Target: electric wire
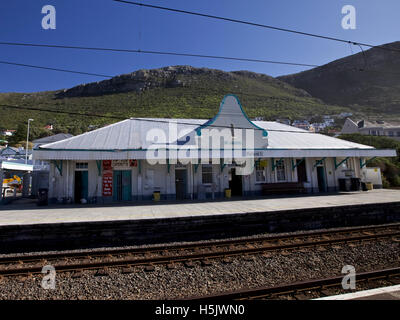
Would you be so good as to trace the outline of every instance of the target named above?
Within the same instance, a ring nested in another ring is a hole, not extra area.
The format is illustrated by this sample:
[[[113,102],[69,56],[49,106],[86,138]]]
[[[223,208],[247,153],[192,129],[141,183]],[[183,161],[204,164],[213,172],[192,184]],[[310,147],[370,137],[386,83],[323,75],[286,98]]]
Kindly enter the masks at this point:
[[[127,4],[144,7],[161,10],[178,13],[197,16],[230,22],[247,25],[269,29],[279,31],[317,38],[334,41],[345,43],[349,43],[355,45],[359,45],[372,48],[376,48],[393,51],[400,52],[400,50],[395,48],[379,46],[366,43],[358,42],[334,37],[311,33],[296,30],[257,23],[249,21],[218,16],[197,12],[173,8],[141,3],[132,1],[120,0],[113,0],[111,1]]]

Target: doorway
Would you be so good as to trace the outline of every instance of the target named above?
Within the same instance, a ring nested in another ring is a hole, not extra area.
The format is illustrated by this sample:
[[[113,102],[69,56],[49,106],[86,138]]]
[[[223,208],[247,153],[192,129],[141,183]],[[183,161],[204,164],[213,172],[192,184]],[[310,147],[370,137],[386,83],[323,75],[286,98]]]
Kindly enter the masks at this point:
[[[131,201],[132,197],[131,186],[131,171],[129,170],[116,170],[114,171],[113,172],[113,200],[116,201]]]
[[[175,185],[176,195],[176,199],[179,200],[185,199],[186,195],[187,175],[187,170],[185,169],[176,169],[175,172]]]
[[[88,171],[75,171],[75,180],[74,193],[74,197],[75,203],[81,203],[81,199],[89,200],[88,199]]]
[[[319,192],[327,192],[326,180],[325,169],[323,166],[318,166],[317,168],[317,172],[318,186]]]
[[[298,181],[299,183],[303,183],[308,181],[307,178],[307,173],[305,161],[304,159],[297,159],[296,161],[297,169],[297,173]]]
[[[237,169],[233,168],[231,170],[231,175],[229,183],[229,189],[231,189],[231,192],[232,196],[241,196],[243,195],[242,184],[242,176],[236,174],[236,170]]]

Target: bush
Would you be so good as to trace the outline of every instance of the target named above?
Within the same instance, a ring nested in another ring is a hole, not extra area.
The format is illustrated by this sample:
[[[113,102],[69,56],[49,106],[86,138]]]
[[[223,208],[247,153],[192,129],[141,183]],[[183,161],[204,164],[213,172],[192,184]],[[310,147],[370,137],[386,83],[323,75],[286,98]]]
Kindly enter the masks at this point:
[[[382,182],[383,188],[390,188],[390,184],[384,175],[382,177]]]
[[[382,181],[385,188],[394,187],[400,186],[400,142],[387,137],[379,136],[372,136],[357,134],[347,134],[339,136],[339,138],[357,143],[368,145],[372,146],[378,149],[396,149],[398,157],[396,158],[378,158],[368,164],[369,167],[380,167],[382,174]]]

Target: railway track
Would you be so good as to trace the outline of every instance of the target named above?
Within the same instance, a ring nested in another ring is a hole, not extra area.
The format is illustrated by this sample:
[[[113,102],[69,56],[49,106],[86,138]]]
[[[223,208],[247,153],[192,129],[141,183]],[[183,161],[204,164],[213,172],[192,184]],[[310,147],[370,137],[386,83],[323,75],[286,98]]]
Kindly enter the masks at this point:
[[[189,297],[185,300],[209,301],[222,300],[241,300],[288,299],[305,300],[314,298],[334,295],[341,291],[343,275],[334,277],[300,282],[278,286],[268,287],[251,288],[228,292],[213,295]],[[360,273],[356,274],[357,286],[361,285],[365,290],[382,286],[381,281],[385,281],[386,285],[393,285],[400,284],[400,268],[385,269]],[[349,293],[347,291],[341,293]]]
[[[242,256],[248,256],[275,251],[280,251],[284,254],[290,254],[290,251],[301,249],[308,250],[312,248],[318,248],[322,250],[326,247],[333,245],[339,246],[381,239],[391,238],[395,241],[400,241],[400,223],[387,225],[349,228],[342,230],[336,230],[320,231],[303,234],[223,240],[171,245],[156,246],[136,248],[124,248],[83,252],[52,253],[21,256],[6,256],[0,257],[0,276],[28,275],[41,273],[43,265],[52,264],[58,272],[79,272],[83,270],[96,270],[112,267],[122,267],[127,272],[135,266],[146,266],[150,272],[154,265],[164,264],[171,268],[182,262],[188,267],[193,267],[193,261],[199,261],[205,266],[209,265],[211,259],[223,259],[229,262],[229,257]]]

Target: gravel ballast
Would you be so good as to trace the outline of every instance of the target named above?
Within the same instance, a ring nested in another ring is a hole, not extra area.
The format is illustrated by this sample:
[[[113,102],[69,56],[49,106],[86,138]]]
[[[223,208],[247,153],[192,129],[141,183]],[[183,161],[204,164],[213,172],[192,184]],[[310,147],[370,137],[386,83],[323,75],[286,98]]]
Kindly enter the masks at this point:
[[[247,260],[242,257],[232,258],[230,264],[219,260],[211,260],[211,266],[202,266],[200,262],[194,262],[194,266],[189,268],[179,263],[175,269],[168,269],[165,265],[155,266],[154,271],[147,271],[142,267],[134,267],[134,272],[125,274],[118,268],[109,269],[108,275],[98,276],[95,271],[84,271],[80,277],[75,277],[70,273],[60,273],[56,275],[56,289],[43,289],[41,283],[44,275],[36,275],[29,277],[5,277],[0,279],[0,299],[178,299],[195,296],[220,293],[226,291],[242,289],[250,287],[271,286],[305,280],[323,278],[331,276],[340,275],[344,265],[353,265],[357,272],[361,272],[400,266],[400,243],[389,239],[353,245],[336,245],[319,250],[315,248],[287,253],[271,252],[265,255],[256,255]]]

